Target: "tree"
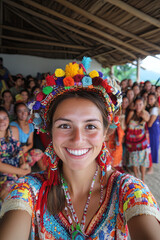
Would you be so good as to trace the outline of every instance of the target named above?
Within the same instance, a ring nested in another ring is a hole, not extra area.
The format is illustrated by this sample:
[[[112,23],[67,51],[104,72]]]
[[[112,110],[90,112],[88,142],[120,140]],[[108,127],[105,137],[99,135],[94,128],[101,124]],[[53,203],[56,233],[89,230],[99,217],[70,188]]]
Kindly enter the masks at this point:
[[[121,82],[124,79],[132,79],[133,81],[136,80],[136,67],[134,67],[130,64],[124,64],[126,65],[114,66],[113,65],[114,72],[114,76],[120,80]],[[110,75],[110,68],[102,68],[102,72],[105,77],[111,76]]]

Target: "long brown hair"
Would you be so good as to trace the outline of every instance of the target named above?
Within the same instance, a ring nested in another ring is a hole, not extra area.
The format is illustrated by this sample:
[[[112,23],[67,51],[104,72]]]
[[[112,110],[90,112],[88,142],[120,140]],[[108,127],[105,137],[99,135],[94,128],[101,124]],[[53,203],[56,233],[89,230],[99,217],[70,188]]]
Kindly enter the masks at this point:
[[[108,114],[104,103],[103,100],[98,93],[94,92],[90,92],[86,91],[83,89],[84,90],[79,90],[77,91],[64,93],[64,94],[57,97],[50,107],[49,116],[48,114],[49,123],[48,130],[51,134],[52,130],[51,132],[53,121],[53,117],[56,110],[59,104],[66,99],[71,98],[82,98],[87,99],[94,103],[97,106],[101,113],[103,118],[103,122],[104,128],[105,129],[109,127],[108,118],[107,119]],[[54,186],[52,185],[50,190],[48,194],[47,201],[47,208],[51,214],[55,215],[56,214],[57,214],[63,210],[65,206],[65,199],[64,192],[62,188],[62,184],[61,183],[57,186],[58,185]],[[62,166],[63,164],[61,160],[60,160],[58,164],[58,168],[59,176],[62,172]]]
[[[8,132],[9,128],[9,124],[8,127],[6,130],[5,136],[5,140],[8,144],[9,140],[9,133]],[[0,106],[0,112],[5,112],[7,115],[9,120],[9,115],[7,110],[2,106]]]

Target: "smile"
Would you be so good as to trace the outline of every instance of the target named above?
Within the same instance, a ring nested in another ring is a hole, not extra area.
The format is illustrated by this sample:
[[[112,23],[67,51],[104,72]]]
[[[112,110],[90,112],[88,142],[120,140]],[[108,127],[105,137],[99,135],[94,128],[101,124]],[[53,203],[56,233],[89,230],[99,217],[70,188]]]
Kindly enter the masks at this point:
[[[71,154],[77,156],[81,156],[85,154],[90,150],[88,149],[84,149],[78,150],[68,149],[69,148],[65,149]]]

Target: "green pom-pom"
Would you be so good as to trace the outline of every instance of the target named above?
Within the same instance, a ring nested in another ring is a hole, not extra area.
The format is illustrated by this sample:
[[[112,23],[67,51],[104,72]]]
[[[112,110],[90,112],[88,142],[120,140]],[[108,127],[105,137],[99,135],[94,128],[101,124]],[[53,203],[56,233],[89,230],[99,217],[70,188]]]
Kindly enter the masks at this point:
[[[42,90],[42,92],[46,95],[47,95],[53,91],[53,88],[50,86],[46,86],[48,87],[44,87]]]

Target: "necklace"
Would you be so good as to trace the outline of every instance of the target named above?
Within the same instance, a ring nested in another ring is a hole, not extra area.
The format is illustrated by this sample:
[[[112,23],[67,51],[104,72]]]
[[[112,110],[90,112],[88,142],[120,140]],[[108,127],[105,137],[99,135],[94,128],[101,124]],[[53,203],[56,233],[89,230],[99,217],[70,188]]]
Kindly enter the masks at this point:
[[[78,239],[85,240],[87,236],[84,233],[84,229],[86,220],[86,216],[90,200],[92,191],[94,186],[96,175],[97,177],[98,171],[98,164],[96,170],[96,171],[93,178],[88,196],[88,198],[86,204],[84,208],[84,210],[81,223],[79,223],[79,221],[75,211],[73,205],[71,201],[71,198],[68,190],[68,186],[65,180],[61,174],[61,177],[62,187],[64,191],[65,196],[67,203],[67,207],[65,207],[65,211],[69,222],[71,227],[70,230],[72,236],[71,239],[74,240]],[[101,192],[100,205],[103,199],[103,186],[101,183]],[[74,228],[72,220],[73,219],[76,224],[76,228]],[[68,207],[71,213],[72,217],[72,219],[70,216],[68,212]]]

